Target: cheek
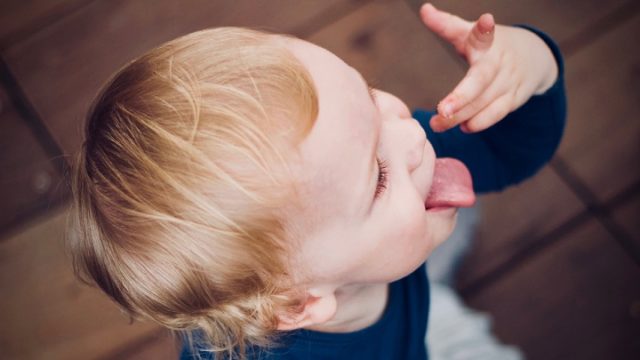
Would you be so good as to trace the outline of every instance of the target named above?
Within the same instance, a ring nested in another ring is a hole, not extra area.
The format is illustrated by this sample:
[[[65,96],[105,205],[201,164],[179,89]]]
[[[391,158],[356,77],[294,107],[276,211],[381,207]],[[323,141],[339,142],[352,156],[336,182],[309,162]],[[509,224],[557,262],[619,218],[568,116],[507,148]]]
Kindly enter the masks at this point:
[[[394,238],[408,251],[422,252],[427,244],[429,233],[425,216],[424,204],[416,201],[411,202],[407,200],[401,208],[393,213],[388,220],[390,224],[388,236]]]
[[[404,102],[397,97],[391,94],[381,90],[377,90],[376,96],[381,112],[387,112],[392,113],[396,115],[401,118],[411,118],[411,113],[409,109]]]

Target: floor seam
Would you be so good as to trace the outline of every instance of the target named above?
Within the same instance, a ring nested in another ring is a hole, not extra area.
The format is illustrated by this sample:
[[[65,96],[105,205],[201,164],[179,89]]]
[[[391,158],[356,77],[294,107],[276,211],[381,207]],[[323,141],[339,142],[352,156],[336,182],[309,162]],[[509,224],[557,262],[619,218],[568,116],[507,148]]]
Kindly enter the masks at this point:
[[[613,238],[615,243],[623,248],[623,252],[638,264],[633,254],[627,251],[626,244],[620,242],[618,237],[625,236],[631,239],[632,237],[616,224],[610,216],[606,217],[601,213],[610,214],[610,210],[634,201],[636,196],[640,193],[640,181],[623,190],[600,206],[593,206],[591,209],[587,208],[547,233],[532,241],[530,245],[521,249],[508,259],[476,279],[471,281],[466,285],[456,288],[465,299],[474,297],[502,279],[513,271],[553,245],[561,242],[566,235],[583,225],[589,220],[597,220]],[[513,241],[518,242],[519,238]]]
[[[561,157],[555,157],[550,164],[551,168],[585,205],[587,209],[608,232],[622,249],[636,264],[640,265],[640,249],[632,237],[620,226],[613,220],[611,214],[613,209],[619,206],[622,201],[632,198],[632,195],[640,190],[640,181],[638,181],[607,201],[601,202],[582,179],[579,177]]]
[[[466,299],[472,298],[499,281],[507,275],[533,258],[538,254],[565,238],[565,236],[587,222],[588,220],[593,219],[592,215],[589,211],[584,210],[561,224],[557,227],[546,234],[532,241],[530,245],[517,251],[509,258],[481,276],[465,285],[457,288],[462,297]]]
[[[8,99],[35,139],[47,155],[47,160],[52,163],[54,169],[61,176],[61,181],[57,184],[52,185],[48,193],[52,197],[48,200],[44,199],[34,206],[32,206],[26,211],[14,217],[14,220],[0,228],[0,241],[8,236],[22,225],[30,220],[31,218],[39,216],[53,209],[57,208],[66,201],[69,191],[67,180],[69,174],[70,168],[66,158],[63,154],[61,148],[54,139],[34,107],[26,96],[21,87],[3,58],[0,58],[0,82],[5,89]]]
[[[65,8],[58,10],[54,10],[47,14],[35,19],[29,24],[7,34],[7,35],[0,39],[0,52],[3,52],[21,42],[26,40],[30,37],[56,24],[94,2],[99,0],[84,0]]]

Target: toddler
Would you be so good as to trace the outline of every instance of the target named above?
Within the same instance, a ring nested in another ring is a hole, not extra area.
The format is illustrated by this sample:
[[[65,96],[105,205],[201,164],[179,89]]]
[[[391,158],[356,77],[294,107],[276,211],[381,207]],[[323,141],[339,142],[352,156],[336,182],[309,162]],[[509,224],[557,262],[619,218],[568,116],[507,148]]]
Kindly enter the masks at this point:
[[[447,238],[454,226],[457,208],[473,205],[476,193],[498,190],[529,177],[548,161],[560,141],[566,115],[561,58],[557,47],[548,36],[532,28],[495,25],[489,13],[472,23],[425,4],[419,13],[426,26],[454,46],[470,65],[467,75],[438,106],[438,115],[421,109],[412,113],[400,99],[382,90],[369,87],[357,71],[325,49],[293,37],[237,28],[221,28],[201,31],[170,41],[128,64],[109,81],[95,101],[87,118],[84,143],[73,168],[74,230],[71,247],[77,272],[86,280],[97,285],[132,316],[152,320],[188,336],[182,357],[272,359],[426,359],[425,338],[429,305],[429,287],[423,265],[432,250]]]

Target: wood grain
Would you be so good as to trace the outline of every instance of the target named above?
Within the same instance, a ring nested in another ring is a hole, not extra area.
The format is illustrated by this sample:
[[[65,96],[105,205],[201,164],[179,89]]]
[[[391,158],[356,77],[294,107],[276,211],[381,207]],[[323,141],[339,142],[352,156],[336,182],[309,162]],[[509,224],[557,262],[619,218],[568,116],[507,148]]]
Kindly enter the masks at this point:
[[[450,12],[468,20],[476,20],[482,13],[491,12],[499,24],[518,24],[525,23],[539,28],[551,35],[558,42],[563,44],[571,40],[604,17],[634,0],[615,0],[606,2],[595,0],[568,0],[560,1],[550,0],[528,1],[494,0],[477,1],[449,0],[434,0],[430,2],[444,11]],[[426,1],[418,0],[406,0],[416,11]]]
[[[482,196],[479,201],[480,218],[472,246],[458,275],[458,286],[462,288],[469,285],[507,261],[516,253],[532,245],[536,240],[550,232],[586,209],[580,200],[548,166],[538,174],[518,186],[512,187],[503,192]]]
[[[640,195],[636,195],[629,199],[618,207],[612,210],[612,217],[616,224],[622,228],[625,232],[636,244],[640,249],[640,221],[637,220],[640,219]]]
[[[0,291],[3,295],[0,299],[0,359],[89,359],[105,355],[137,338],[157,331],[158,326],[146,323],[129,324],[129,319],[99,291],[81,284],[75,279],[70,268],[70,262],[64,251],[63,242],[66,223],[66,211],[60,211],[53,214],[46,220],[33,224],[24,231],[0,242]]]
[[[0,4],[0,48],[3,48],[10,44],[18,41],[22,38],[38,31],[45,25],[53,21],[57,18],[88,2],[89,0],[3,0]]]
[[[493,286],[486,288],[473,298],[467,299],[473,307],[490,312],[494,320],[495,333],[506,343],[519,345],[530,360],[598,359],[630,360],[640,358],[640,315],[637,309],[640,304],[640,270],[596,221],[592,220],[572,233],[541,254],[525,262]]]
[[[207,27],[228,25],[249,26],[281,32],[293,30],[333,7],[344,6],[351,3],[335,0],[309,3],[304,1],[284,0],[266,2],[244,1],[224,2],[203,0],[177,1],[170,0],[115,1],[97,0],[6,50],[4,56],[8,64],[55,139],[67,154],[79,148],[82,119],[90,101],[102,83],[115,71],[126,62],[161,43],[187,33]]]
[[[173,360],[178,359],[182,343],[178,337],[172,334],[167,330],[161,330],[146,337],[135,341],[121,349],[118,349],[114,352],[100,359],[101,360]]]
[[[26,217],[37,211],[45,210],[67,195],[67,189],[60,170],[54,163],[52,158],[43,148],[25,121],[18,113],[12,103],[4,87],[0,86],[0,170],[0,199],[0,229],[5,232],[14,227]]]
[[[374,2],[367,5],[311,36],[308,40],[328,49],[358,70],[377,87],[398,96],[411,108],[419,107],[432,109],[462,77],[464,73],[459,61],[445,50],[432,33],[427,30],[413,11],[403,2]]]
[[[566,74],[569,114],[566,133],[559,151],[561,157],[590,189],[599,201],[605,201],[640,180],[640,122],[637,117],[640,112],[640,94],[638,86],[640,82],[640,49],[634,46],[629,46],[629,40],[640,33],[640,13],[633,18],[595,41],[567,60]]]

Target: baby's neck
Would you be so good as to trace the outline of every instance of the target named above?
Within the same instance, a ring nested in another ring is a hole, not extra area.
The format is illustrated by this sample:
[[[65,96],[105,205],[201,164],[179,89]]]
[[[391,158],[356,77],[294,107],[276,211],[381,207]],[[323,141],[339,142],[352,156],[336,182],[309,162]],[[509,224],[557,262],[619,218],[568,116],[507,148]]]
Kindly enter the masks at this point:
[[[325,323],[309,327],[307,328],[310,330],[333,333],[341,333],[358,331],[367,327],[373,324],[380,319],[386,308],[388,297],[388,284],[374,284],[372,285],[353,285],[345,286],[337,290],[336,294],[337,306],[337,311],[334,317]]]

